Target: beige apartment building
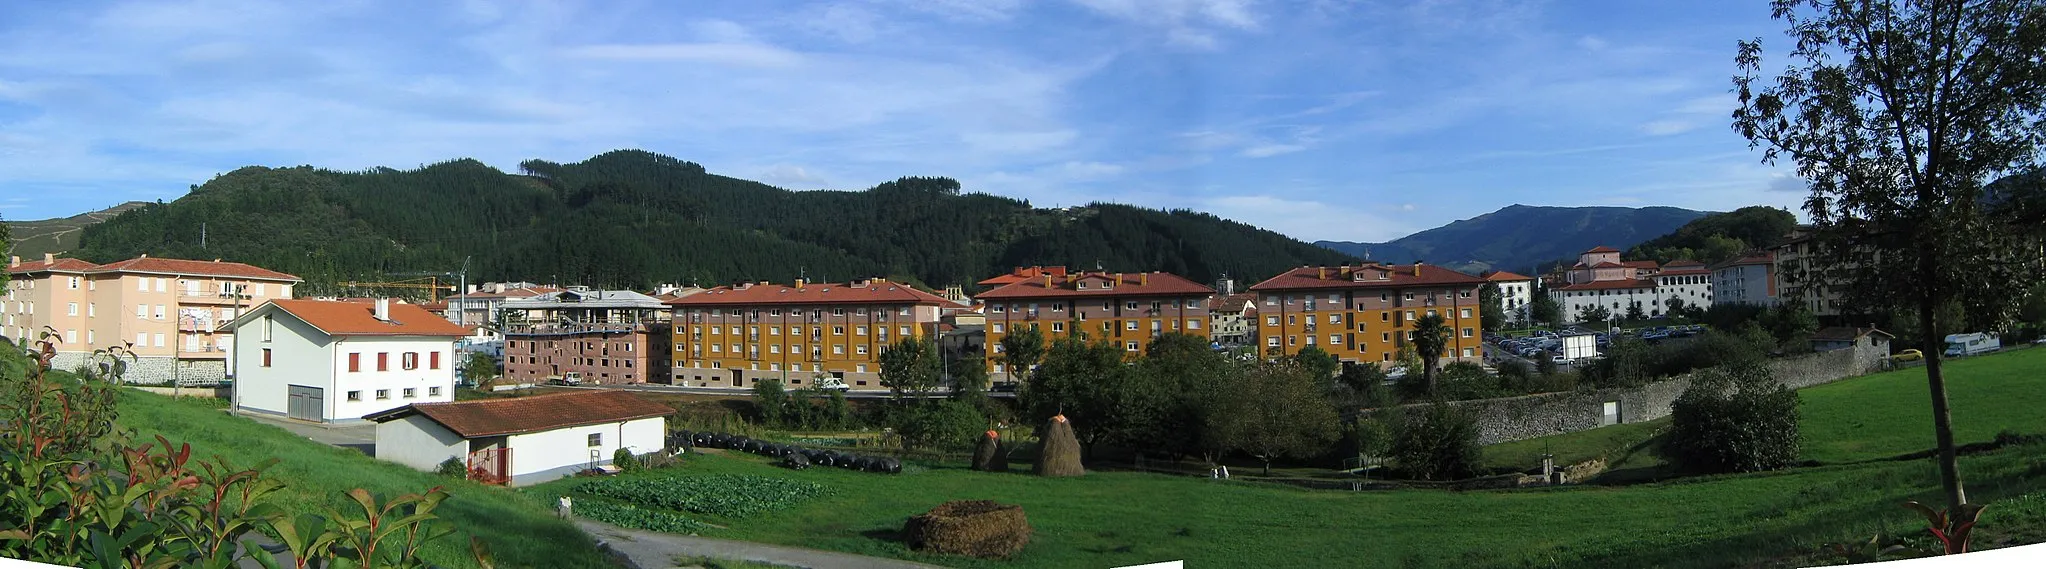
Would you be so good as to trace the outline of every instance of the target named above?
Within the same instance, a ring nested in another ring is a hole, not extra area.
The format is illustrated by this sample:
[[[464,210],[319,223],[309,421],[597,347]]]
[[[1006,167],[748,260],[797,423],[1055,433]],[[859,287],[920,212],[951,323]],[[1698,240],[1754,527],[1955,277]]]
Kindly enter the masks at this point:
[[[18,257],[10,258],[7,270],[11,278],[0,306],[0,335],[12,340],[34,342],[45,329],[54,331],[58,354],[52,365],[66,370],[85,362],[95,350],[127,344],[137,357],[123,379],[132,383],[161,384],[176,380],[182,384],[211,384],[231,378],[235,368],[231,359],[233,336],[223,325],[241,313],[274,298],[290,298],[298,277],[241,263],[141,257],[101,265],[47,254],[41,261],[24,262]]]

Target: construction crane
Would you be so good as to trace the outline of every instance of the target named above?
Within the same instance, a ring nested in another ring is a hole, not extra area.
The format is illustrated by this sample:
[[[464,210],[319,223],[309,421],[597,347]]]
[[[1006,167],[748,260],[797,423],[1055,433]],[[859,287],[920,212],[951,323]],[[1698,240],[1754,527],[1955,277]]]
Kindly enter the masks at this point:
[[[367,288],[389,288],[426,289],[429,293],[429,303],[438,303],[438,294],[443,290],[453,292],[457,287],[450,285],[444,285],[436,275],[423,278],[389,282],[357,282],[353,281],[339,283],[340,286]]]

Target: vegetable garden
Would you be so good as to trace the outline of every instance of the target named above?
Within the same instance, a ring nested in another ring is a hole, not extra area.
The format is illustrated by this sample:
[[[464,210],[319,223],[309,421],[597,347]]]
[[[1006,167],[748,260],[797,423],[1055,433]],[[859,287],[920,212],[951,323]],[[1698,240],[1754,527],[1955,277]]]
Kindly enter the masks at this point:
[[[609,478],[574,485],[568,490],[583,496],[575,505],[577,513],[597,520],[637,529],[675,533],[698,533],[715,526],[684,514],[708,516],[721,520],[736,520],[787,508],[831,493],[829,488],[821,484],[759,475],[716,474],[688,476]]]

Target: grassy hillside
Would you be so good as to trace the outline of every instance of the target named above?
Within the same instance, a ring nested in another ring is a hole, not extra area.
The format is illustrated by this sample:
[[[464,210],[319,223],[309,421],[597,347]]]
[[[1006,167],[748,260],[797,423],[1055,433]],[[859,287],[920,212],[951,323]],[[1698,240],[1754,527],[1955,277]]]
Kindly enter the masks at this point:
[[[642,151],[613,151],[577,163],[525,162],[520,175],[507,174],[472,160],[458,160],[407,171],[380,168],[361,172],[249,167],[219,176],[169,204],[152,204],[85,230],[80,256],[98,262],[137,255],[236,259],[306,277],[310,293],[329,291],[327,284],[393,274],[453,271],[470,257],[470,281],[510,279],[636,287],[665,282],[719,284],[742,279],[848,279],[861,276],[900,276],[934,287],[972,283],[1019,265],[1052,264],[1120,271],[1165,270],[1206,282],[1225,272],[1252,280],[1305,264],[1338,264],[1350,257],[1261,229],[1202,213],[1099,204],[1054,210],[1034,208],[1024,201],[973,192],[946,178],[904,178],[862,191],[791,191],[707,172],[697,164]],[[207,248],[198,243],[202,224],[211,232]]]
[[[355,507],[342,493],[354,488],[367,488],[382,501],[398,494],[422,492],[435,486],[445,486],[452,495],[435,513],[455,526],[457,533],[436,542],[423,553],[428,561],[447,568],[476,567],[468,548],[470,535],[483,537],[499,567],[547,568],[607,568],[613,566],[585,533],[555,516],[552,507],[522,493],[439,477],[392,463],[376,461],[358,452],[316,443],[273,426],[234,417],[199,400],[171,398],[132,390],[120,393],[118,425],[135,430],[144,441],[159,433],[174,443],[191,443],[196,457],[224,457],[236,465],[248,466],[273,456],[282,460],[266,474],[286,482],[289,486],[274,496],[288,511],[316,512],[323,508]]]
[[[10,250],[7,255],[19,256],[25,259],[39,259],[44,253],[65,254],[77,248],[84,228],[107,220],[123,212],[145,206],[147,202],[129,202],[106,209],[67,217],[32,221],[7,221],[11,234]]]

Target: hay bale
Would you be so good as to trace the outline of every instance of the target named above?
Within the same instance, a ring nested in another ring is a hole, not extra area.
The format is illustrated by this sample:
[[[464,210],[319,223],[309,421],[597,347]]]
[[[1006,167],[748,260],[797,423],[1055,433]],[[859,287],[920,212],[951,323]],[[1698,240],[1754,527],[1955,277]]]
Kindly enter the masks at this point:
[[[1051,418],[1040,436],[1041,445],[1039,454],[1033,468],[1033,473],[1042,476],[1078,476],[1086,474],[1081,462],[1081,449],[1071,425],[1062,414]]]
[[[1031,529],[1021,506],[984,501],[955,501],[942,504],[927,513],[909,518],[904,526],[903,535],[913,549],[924,551],[984,558],[1008,558],[1021,551],[1030,539]]]
[[[972,470],[992,472],[1005,472],[1008,468],[1006,453],[996,431],[990,430],[985,432],[984,436],[976,448],[972,464]]]

